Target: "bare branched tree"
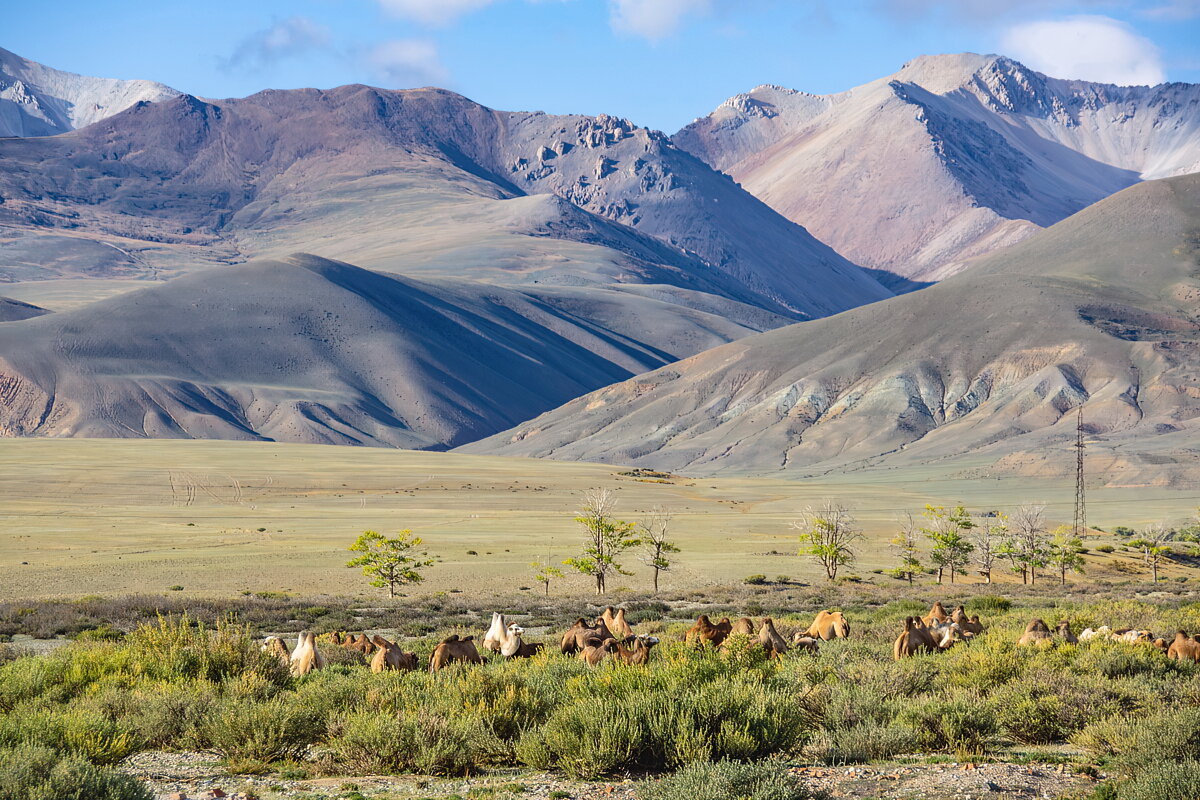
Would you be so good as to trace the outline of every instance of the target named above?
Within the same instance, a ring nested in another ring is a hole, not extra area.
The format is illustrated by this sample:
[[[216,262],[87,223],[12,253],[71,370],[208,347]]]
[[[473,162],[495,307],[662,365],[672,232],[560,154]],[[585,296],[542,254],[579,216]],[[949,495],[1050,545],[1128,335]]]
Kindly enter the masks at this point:
[[[830,500],[826,500],[820,506],[807,508],[800,519],[792,522],[792,526],[800,531],[800,554],[810,556],[823,567],[829,580],[835,580],[840,567],[853,564],[856,557],[854,550],[855,543],[863,538],[861,530],[856,527],[854,519],[846,508]]]

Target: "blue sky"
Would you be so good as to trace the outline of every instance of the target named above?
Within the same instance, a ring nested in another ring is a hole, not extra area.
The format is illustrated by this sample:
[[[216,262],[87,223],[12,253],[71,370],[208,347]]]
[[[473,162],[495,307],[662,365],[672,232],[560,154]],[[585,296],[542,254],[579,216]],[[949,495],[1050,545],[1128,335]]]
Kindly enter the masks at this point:
[[[1077,0],[503,0],[206,0],[202,3],[49,0],[6,8],[0,46],[53,67],[97,76],[153,79],[202,97],[242,96],[266,88],[327,87],[358,82],[393,88],[440,84],[498,109],[617,115],[670,132],[712,109],[727,97],[766,82],[818,93],[839,91],[891,73],[917,54],[963,51],[1002,52],[1057,76],[1124,82],[1200,81],[1200,0]]]

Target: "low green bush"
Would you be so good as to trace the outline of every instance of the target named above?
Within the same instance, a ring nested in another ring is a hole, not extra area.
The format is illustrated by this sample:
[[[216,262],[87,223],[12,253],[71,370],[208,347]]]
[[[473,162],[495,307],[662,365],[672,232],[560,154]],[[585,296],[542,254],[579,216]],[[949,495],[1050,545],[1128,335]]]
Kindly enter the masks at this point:
[[[1160,761],[1147,764],[1135,775],[1128,780],[1116,785],[1115,800],[1195,800],[1200,782],[1200,761],[1190,759],[1177,762]]]
[[[330,744],[331,752],[339,766],[353,774],[394,774],[406,772],[434,775],[464,775],[496,762],[508,752],[500,739],[476,716],[445,717],[426,712],[397,715],[372,711],[359,711],[336,724]]]
[[[135,778],[104,767],[97,766],[78,756],[61,753],[51,748],[24,745],[14,748],[0,748],[0,800],[153,800],[153,794]]]
[[[805,788],[781,765],[770,762],[747,763],[720,761],[713,763],[697,763],[686,766],[675,773],[656,780],[643,781],[638,785],[637,794],[640,800],[729,800],[734,797],[740,800],[815,800],[826,796],[822,793],[814,793]]]
[[[307,748],[321,739],[325,731],[325,720],[320,714],[290,698],[276,697],[265,700],[229,697],[199,724],[198,736],[205,746],[215,751],[229,764],[256,762],[266,764],[303,755]]]

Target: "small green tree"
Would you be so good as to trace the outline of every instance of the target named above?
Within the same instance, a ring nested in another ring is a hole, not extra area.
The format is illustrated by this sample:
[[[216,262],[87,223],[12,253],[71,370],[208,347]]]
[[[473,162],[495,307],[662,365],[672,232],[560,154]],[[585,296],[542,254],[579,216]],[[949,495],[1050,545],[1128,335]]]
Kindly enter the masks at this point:
[[[899,529],[897,535],[891,540],[891,544],[899,559],[899,565],[887,573],[894,577],[907,580],[912,586],[916,574],[920,573],[923,569],[919,556],[919,545],[918,528],[910,513],[906,512],[899,520]]]
[[[1144,561],[1151,569],[1153,582],[1157,582],[1160,564],[1168,557],[1172,550],[1167,542],[1172,536],[1162,523],[1156,523],[1143,530],[1141,537],[1129,542],[1129,546],[1142,551]]]
[[[839,567],[853,564],[856,558],[854,544],[863,538],[861,531],[855,525],[855,521],[846,508],[827,499],[819,507],[809,507],[800,519],[791,523],[799,532],[800,545],[799,554],[811,556],[825,570],[828,580],[835,581]]]
[[[657,507],[639,525],[641,533],[640,540],[642,551],[639,560],[653,569],[653,592],[658,593],[660,573],[671,570],[672,563],[667,556],[681,552],[680,548],[668,538],[671,515],[661,508]]]
[[[1046,549],[1047,557],[1047,563],[1059,571],[1061,584],[1065,585],[1065,577],[1068,572],[1083,574],[1085,562],[1083,557],[1084,549],[1081,539],[1073,535],[1074,530],[1072,526],[1063,525],[1056,529]]]
[[[611,491],[605,489],[587,492],[580,514],[574,519],[582,528],[584,535],[583,552],[578,556],[564,560],[563,564],[581,574],[589,576],[595,580],[597,596],[606,592],[607,579],[611,573],[629,575],[617,560],[626,551],[638,545],[640,541],[633,533],[635,525],[616,519],[613,515],[615,504]]]
[[[407,529],[399,532],[396,538],[388,538],[373,530],[364,531],[347,550],[362,554],[347,562],[346,568],[361,568],[364,575],[371,578],[370,585],[388,589],[390,597],[394,598],[397,586],[418,583],[424,580],[421,570],[435,563],[421,547],[423,539],[412,535],[412,531]]]
[[[921,530],[931,542],[930,559],[933,566],[937,568],[938,584],[942,583],[944,570],[948,568],[950,572],[950,582],[954,583],[956,574],[969,564],[969,557],[974,548],[966,533],[975,527],[969,513],[961,504],[953,509],[927,504],[923,515],[928,523]]]
[[[551,581],[555,579],[563,579],[564,573],[558,568],[549,564],[549,556],[544,560],[539,559],[531,562],[530,567],[534,571],[535,575],[534,579],[539,583],[543,584],[546,596],[548,596]]]

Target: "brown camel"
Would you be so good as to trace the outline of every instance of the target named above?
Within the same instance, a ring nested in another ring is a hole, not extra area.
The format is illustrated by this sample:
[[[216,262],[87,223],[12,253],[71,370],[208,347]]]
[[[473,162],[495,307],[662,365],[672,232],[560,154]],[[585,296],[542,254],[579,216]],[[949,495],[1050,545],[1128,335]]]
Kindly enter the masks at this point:
[[[806,635],[812,638],[828,641],[838,638],[848,638],[850,634],[850,626],[841,611],[835,611],[823,610],[816,615],[813,622],[806,631]]]
[[[1169,646],[1167,652],[1167,657],[1175,660],[1200,661],[1200,644],[1195,638],[1191,638],[1183,631],[1177,631],[1176,636]]]
[[[964,606],[960,604],[951,612],[950,621],[961,626],[969,621]]]
[[[618,642],[610,637],[603,640],[594,637],[587,640],[579,653],[578,658],[591,666],[596,666],[609,656],[617,651]]]
[[[403,651],[399,645],[376,635],[371,639],[376,649],[370,665],[371,671],[377,673],[388,671],[411,671],[419,668],[419,659],[415,653]]]
[[[788,651],[788,644],[778,632],[774,624],[773,619],[768,617],[764,619],[759,631],[757,642],[773,657],[778,658]]]
[[[589,626],[583,618],[578,618],[571,628],[564,633],[560,644],[560,649],[563,654],[573,654],[581,651],[588,639],[595,638],[602,640],[614,638],[601,617],[595,626]]]
[[[969,634],[973,636],[977,636],[983,634],[983,626],[978,615],[972,615],[967,622],[960,623],[961,628],[965,634]]]
[[[280,637],[270,636],[265,639],[260,650],[275,657],[285,666],[290,666],[290,653],[284,641]]]
[[[796,649],[813,654],[819,653],[819,646],[820,640],[808,636],[806,632],[801,631],[794,634],[792,644]]]
[[[627,621],[625,609],[622,608],[614,610],[611,606],[605,608],[600,618],[614,638],[626,638],[634,635],[631,627]]]
[[[643,665],[649,662],[651,649],[661,641],[656,637],[644,635],[634,635],[616,643],[616,647],[612,651],[612,657],[625,665]]]
[[[732,625],[728,618],[722,618],[718,623],[714,624],[707,615],[701,615],[685,636],[685,641],[689,643],[701,644],[708,642],[715,646],[720,646],[730,634],[732,630]]]
[[[894,643],[893,650],[894,659],[899,660],[906,657],[911,657],[922,652],[936,652],[939,648],[934,636],[927,627],[919,624],[919,618],[913,617],[906,617],[903,630]]]
[[[1072,644],[1078,644],[1080,639],[1072,632],[1069,620],[1062,620],[1057,624],[1056,633],[1062,638],[1065,643]]]
[[[430,672],[436,672],[454,663],[480,664],[484,662],[475,645],[473,636],[460,637],[456,634],[452,634],[437,645],[430,658]]]
[[[744,635],[751,636],[755,635],[755,624],[753,620],[744,616],[732,624],[731,635],[739,634]]]
[[[936,601],[931,608],[928,614],[921,619],[927,626],[951,621],[949,615],[940,601]]]
[[[1050,630],[1046,623],[1040,619],[1034,619],[1028,624],[1026,629],[1022,636],[1018,639],[1017,646],[1022,646],[1052,641],[1052,635]]]

